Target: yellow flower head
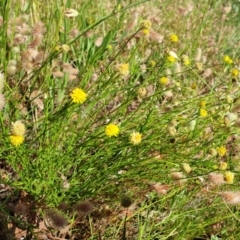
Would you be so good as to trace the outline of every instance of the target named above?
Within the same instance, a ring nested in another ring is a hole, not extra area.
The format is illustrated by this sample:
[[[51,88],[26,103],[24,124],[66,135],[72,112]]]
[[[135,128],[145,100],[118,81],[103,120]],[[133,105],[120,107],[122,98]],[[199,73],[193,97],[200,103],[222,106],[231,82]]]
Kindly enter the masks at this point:
[[[109,51],[112,50],[113,46],[112,48],[112,45],[108,44],[107,47],[107,48]]]
[[[233,184],[234,180],[234,173],[229,171],[228,170],[225,174],[225,179],[228,184]]]
[[[119,64],[117,67],[118,70],[120,74],[124,75],[122,76],[127,76],[129,73],[129,64]]]
[[[208,116],[208,112],[203,108],[200,108],[200,114],[199,112],[200,116],[204,118]]]
[[[208,151],[209,154],[213,156],[216,156],[217,154],[217,150],[214,148],[210,148]]]
[[[63,52],[69,52],[70,51],[70,47],[66,44],[63,44],[62,47]]]
[[[186,173],[190,173],[192,170],[192,169],[188,163],[183,163],[182,165],[183,169]]]
[[[143,20],[141,23],[142,27],[149,30],[151,28],[152,24],[153,23],[149,20]]]
[[[116,137],[119,135],[120,131],[119,127],[115,124],[111,124],[113,123],[109,124],[108,124],[105,129],[105,134],[109,137],[115,136]]]
[[[12,145],[17,146],[21,145],[23,143],[24,139],[24,137],[22,136],[15,135],[11,135],[10,137],[10,141]]]
[[[199,104],[201,108],[205,109],[206,105],[206,101],[204,100],[202,100],[202,102],[201,100]]]
[[[154,67],[156,64],[157,63],[153,60],[151,61],[150,62],[151,67]]]
[[[85,102],[87,98],[88,94],[86,94],[83,90],[79,88],[75,88],[70,94],[70,96],[72,100],[73,103],[77,103],[81,104]]]
[[[239,74],[239,70],[237,69],[232,69],[231,73],[232,77],[237,77]]]
[[[18,120],[18,121],[12,123],[11,132],[13,135],[18,136],[24,136],[26,131],[25,125],[20,121],[22,120]]]
[[[167,85],[169,83],[169,79],[167,77],[164,77],[160,78],[159,82],[163,85]]]
[[[219,166],[219,170],[226,170],[228,166],[227,162],[221,162]]]
[[[193,83],[190,85],[191,89],[195,90],[197,87],[198,86],[194,83]]]
[[[234,63],[233,62],[233,60],[227,55],[225,55],[223,59],[225,63],[230,64]]]
[[[221,146],[217,148],[218,155],[222,157],[226,155],[227,149],[226,151],[226,147],[222,146]]]
[[[148,28],[143,28],[142,32],[144,36],[145,35],[149,35],[150,32]]]
[[[167,61],[171,63],[174,63],[176,60],[176,58],[171,55],[170,54],[167,58]]]
[[[189,66],[191,63],[189,59],[184,59],[184,65]]]
[[[170,41],[174,43],[178,42],[178,40],[179,40],[177,35],[175,34],[171,34],[169,37]]]
[[[142,134],[141,134],[138,132],[133,132],[132,134],[131,132],[130,138],[130,142],[135,145],[139,144],[140,142],[141,144],[142,138]]]
[[[144,87],[140,87],[138,90],[138,96],[142,98],[146,96],[147,92],[146,88]]]
[[[168,126],[167,131],[168,129],[168,133],[172,136],[176,136],[177,133],[177,129],[173,126]]]
[[[184,65],[188,66],[192,63],[191,62],[188,56],[187,55],[183,55],[182,57]]]
[[[203,63],[199,62],[196,62],[195,65],[198,70],[201,71],[203,70]]]
[[[61,51],[62,47],[61,45],[57,45],[55,48],[56,51]]]

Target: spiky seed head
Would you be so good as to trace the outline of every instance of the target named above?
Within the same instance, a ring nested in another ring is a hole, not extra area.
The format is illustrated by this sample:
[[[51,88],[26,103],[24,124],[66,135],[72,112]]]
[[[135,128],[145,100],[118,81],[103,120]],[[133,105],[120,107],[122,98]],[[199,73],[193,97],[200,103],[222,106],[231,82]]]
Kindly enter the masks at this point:
[[[26,205],[22,203],[18,203],[14,206],[13,210],[15,214],[16,213],[18,215],[27,215],[29,211],[29,207]]]
[[[128,196],[122,196],[121,201],[121,206],[125,208],[127,208],[131,206],[132,202],[131,198]]]
[[[87,215],[91,213],[92,212],[94,207],[92,203],[89,201],[83,201],[78,203],[74,206],[74,207],[76,211],[77,211],[81,214],[83,215]]]
[[[53,228],[57,230],[61,230],[65,228],[68,224],[68,222],[65,216],[61,213],[53,209],[51,209],[47,211],[47,216],[50,223]]]

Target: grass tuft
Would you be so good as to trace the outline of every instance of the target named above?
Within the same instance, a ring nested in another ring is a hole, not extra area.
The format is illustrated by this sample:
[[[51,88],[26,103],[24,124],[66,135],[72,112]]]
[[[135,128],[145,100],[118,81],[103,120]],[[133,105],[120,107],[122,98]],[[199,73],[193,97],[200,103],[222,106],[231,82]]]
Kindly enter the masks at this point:
[[[239,31],[239,5],[237,1],[191,1],[187,0],[151,1],[82,1],[80,5],[77,1],[13,1],[4,1],[0,7],[0,140],[1,145],[0,158],[0,215],[12,238],[21,238],[20,233],[28,239],[43,239],[46,232],[51,238],[74,239],[238,239],[239,205],[240,138],[239,91],[240,72]],[[119,196],[123,196],[119,204]]]

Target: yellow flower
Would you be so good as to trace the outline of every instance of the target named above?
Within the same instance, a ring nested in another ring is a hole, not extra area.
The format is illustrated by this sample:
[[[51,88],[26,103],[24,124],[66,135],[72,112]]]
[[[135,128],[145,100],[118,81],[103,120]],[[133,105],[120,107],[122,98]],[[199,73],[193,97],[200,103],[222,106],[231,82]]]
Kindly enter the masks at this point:
[[[226,148],[227,147],[221,146],[217,148],[218,155],[222,157],[226,154],[227,151]]]
[[[141,23],[142,27],[146,29],[150,29],[152,25],[151,21],[149,20],[143,20]]]
[[[189,57],[187,55],[183,55],[182,57],[184,65],[189,66],[191,63]]]
[[[229,165],[225,162],[221,162],[219,166],[219,170],[226,170],[228,166]]]
[[[83,90],[79,88],[76,88],[71,92],[70,97],[72,98],[72,102],[75,103],[79,103],[81,104],[85,102],[87,98],[88,94],[86,94]]]
[[[227,55],[225,55],[223,59],[224,59],[224,62],[228,64],[232,64],[233,62],[233,60]]]
[[[228,184],[233,184],[234,180],[234,173],[229,171],[228,170],[225,174],[225,179]]]
[[[213,156],[216,156],[217,154],[217,150],[214,148],[210,148],[208,151],[209,154]]]
[[[115,136],[116,137],[119,135],[120,131],[119,127],[115,124],[111,124],[113,123],[109,124],[108,124],[105,129],[105,134],[109,137]]]
[[[205,109],[206,105],[206,101],[202,100],[202,102],[201,100],[199,104],[201,108]]]
[[[231,73],[232,77],[237,77],[239,74],[239,70],[237,69],[232,69]]]
[[[63,52],[69,52],[70,48],[67,44],[63,44],[62,47]]]
[[[149,35],[150,32],[148,28],[143,28],[142,32],[144,36],[145,35]]]
[[[57,45],[55,48],[56,51],[61,51],[62,47],[61,45]]]
[[[113,46],[112,48],[112,45],[108,44],[107,47],[107,48],[109,51],[112,50]]]
[[[190,86],[192,90],[193,88],[193,90],[197,88],[197,85],[194,83],[193,82]]]
[[[130,138],[130,142],[135,145],[139,144],[140,142],[141,144],[142,138],[142,134],[141,134],[138,132],[133,132],[132,134],[131,132]]]
[[[171,63],[174,63],[176,60],[177,59],[172,56],[170,54],[167,58],[167,61]]]
[[[167,85],[169,83],[169,79],[167,77],[164,77],[160,78],[159,82],[163,85]]]
[[[11,135],[10,137],[10,141],[12,145],[17,146],[21,145],[23,143],[24,139],[24,137],[22,136],[15,135]]]
[[[184,59],[184,64],[187,66],[189,66],[191,63],[189,59]]]
[[[201,71],[203,70],[203,63],[199,62],[196,62],[195,65],[198,70]]]
[[[13,135],[18,136],[24,136],[26,131],[25,125],[20,121],[22,120],[18,120],[18,121],[12,123],[11,131]]]
[[[175,43],[178,42],[178,36],[175,34],[171,34],[169,37],[170,41]]]
[[[187,163],[183,163],[182,165],[183,169],[186,173],[190,173],[192,170],[189,164]]]
[[[200,113],[199,113],[201,117],[205,117],[204,118],[208,116],[208,113],[205,109],[201,108],[200,108]]]
[[[168,133],[172,136],[176,136],[177,132],[176,128],[173,126],[168,126],[167,131],[168,129]]]
[[[142,87],[141,86],[138,90],[138,94],[140,98],[141,97],[142,98],[146,96],[147,92],[146,88]]]
[[[151,62],[150,60],[150,64],[153,68],[156,64],[156,63],[153,59]]]
[[[129,64],[119,64],[117,67],[117,68],[120,73],[121,74],[125,76],[127,76],[129,73]]]

